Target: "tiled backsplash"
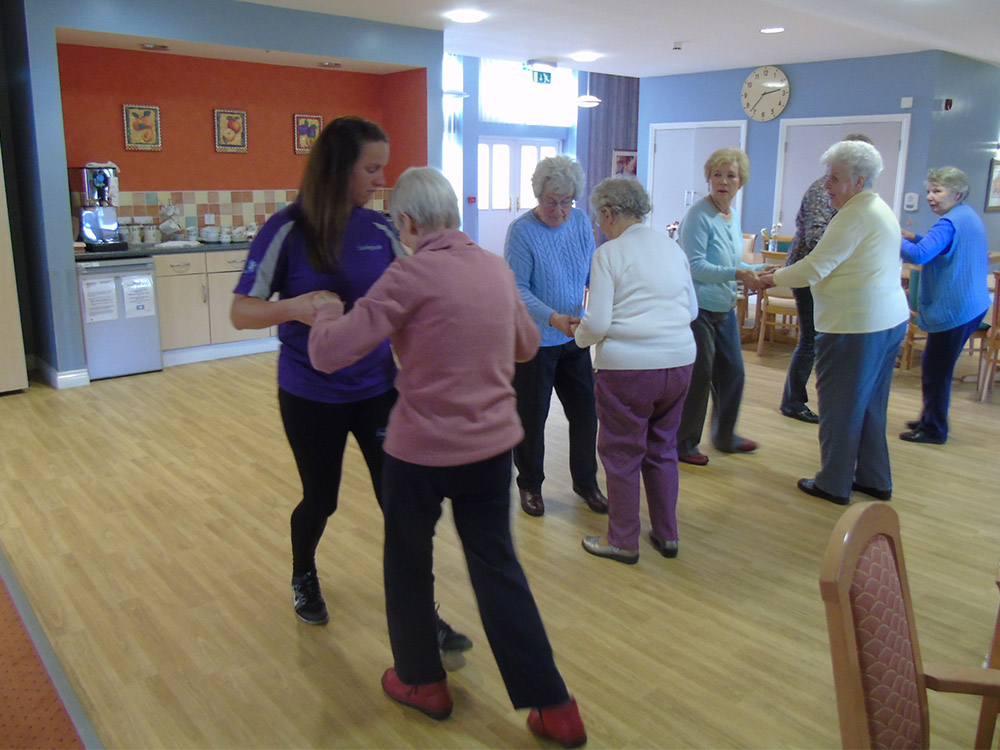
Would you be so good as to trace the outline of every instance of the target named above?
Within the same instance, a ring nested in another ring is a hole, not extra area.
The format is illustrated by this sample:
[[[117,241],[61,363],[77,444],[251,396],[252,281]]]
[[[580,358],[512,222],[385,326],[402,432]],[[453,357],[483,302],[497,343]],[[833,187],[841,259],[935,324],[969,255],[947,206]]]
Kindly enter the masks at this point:
[[[240,227],[255,222],[260,226],[272,215],[294,201],[297,195],[297,189],[279,189],[275,190],[219,190],[197,191],[121,191],[119,195],[118,220],[149,216],[159,220],[159,207],[170,203],[183,209],[178,222],[183,227],[205,227],[204,215],[212,213],[215,217],[215,225],[222,227]],[[379,211],[384,210],[390,190],[381,188],[367,207]],[[74,209],[80,207],[80,192],[71,192],[71,204]]]

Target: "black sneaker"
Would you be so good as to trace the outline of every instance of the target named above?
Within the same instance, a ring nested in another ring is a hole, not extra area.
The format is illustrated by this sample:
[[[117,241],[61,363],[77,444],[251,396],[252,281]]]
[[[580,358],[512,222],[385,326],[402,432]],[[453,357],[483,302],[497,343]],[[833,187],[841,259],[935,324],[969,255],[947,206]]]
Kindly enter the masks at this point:
[[[455,653],[467,651],[473,647],[473,642],[465,635],[457,632],[438,615],[436,615],[439,648],[442,652]]]
[[[301,621],[313,625],[323,625],[329,621],[329,617],[325,602],[321,593],[318,577],[314,570],[301,576],[293,576],[291,583],[294,597],[293,602],[296,614]]]

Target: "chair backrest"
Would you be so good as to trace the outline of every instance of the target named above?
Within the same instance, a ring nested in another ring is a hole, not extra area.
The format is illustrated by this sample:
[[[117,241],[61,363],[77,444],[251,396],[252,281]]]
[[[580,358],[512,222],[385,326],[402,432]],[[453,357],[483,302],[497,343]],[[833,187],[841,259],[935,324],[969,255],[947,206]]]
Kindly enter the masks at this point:
[[[787,256],[787,252],[777,251],[771,251],[766,249],[762,251],[763,262],[772,265],[784,265]]]
[[[786,254],[790,250],[793,239],[793,236],[771,235],[766,229],[761,232],[764,250],[770,250],[769,244],[772,238],[775,242],[775,246],[774,250]]]
[[[844,748],[928,747],[929,733],[926,687],[914,623],[897,517],[892,508],[882,503],[870,502],[853,505],[843,515],[832,532],[820,573],[820,591],[825,603],[842,740]]]
[[[754,263],[755,251],[756,248],[757,234],[743,233],[743,252],[742,257],[745,263]]]

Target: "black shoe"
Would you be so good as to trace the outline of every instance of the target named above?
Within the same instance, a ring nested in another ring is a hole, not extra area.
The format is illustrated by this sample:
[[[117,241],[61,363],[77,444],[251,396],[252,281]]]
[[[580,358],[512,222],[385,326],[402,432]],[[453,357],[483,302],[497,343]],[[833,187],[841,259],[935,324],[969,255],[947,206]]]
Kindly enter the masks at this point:
[[[597,486],[589,490],[585,490],[574,484],[573,491],[580,496],[591,510],[596,513],[603,514],[608,513],[608,500]]]
[[[296,614],[301,621],[313,625],[323,625],[329,621],[329,617],[325,602],[322,595],[317,575],[314,570],[301,576],[293,576],[292,580],[293,596],[293,602]]]
[[[788,410],[782,409],[780,410],[783,415],[797,420],[809,423],[816,424],[819,422],[819,416],[812,411],[807,407],[804,406],[801,410]]]
[[[876,499],[884,501],[890,501],[892,494],[892,489],[881,489],[863,486],[853,482],[852,486],[852,490],[858,492],[868,495]]]
[[[440,652],[457,653],[467,651],[473,647],[473,642],[465,635],[457,632],[436,614],[437,630],[438,641]]]
[[[946,438],[934,436],[920,428],[916,428],[899,434],[899,438],[905,441],[917,443],[938,444],[938,445],[946,443]]]
[[[520,503],[523,511],[530,516],[538,517],[543,515],[545,511],[543,498],[540,491],[534,491],[523,489],[519,489]]]
[[[798,480],[797,485],[798,489],[812,496],[826,500],[835,504],[844,506],[849,505],[850,501],[849,497],[840,497],[827,492],[816,486],[814,480],[803,478]]]
[[[912,420],[906,422],[906,427],[910,430],[915,430],[920,428],[921,422],[920,420]]]

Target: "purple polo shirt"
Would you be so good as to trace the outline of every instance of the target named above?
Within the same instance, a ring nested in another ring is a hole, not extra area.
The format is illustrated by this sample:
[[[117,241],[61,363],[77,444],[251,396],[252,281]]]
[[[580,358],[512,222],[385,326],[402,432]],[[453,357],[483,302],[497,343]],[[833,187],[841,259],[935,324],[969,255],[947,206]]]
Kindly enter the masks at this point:
[[[245,267],[234,292],[266,300],[276,293],[283,299],[318,290],[329,290],[340,296],[348,310],[384,272],[399,251],[398,240],[390,222],[378,212],[361,208],[354,208],[345,231],[338,270],[334,273],[318,273],[308,261],[304,239],[294,223],[301,214],[300,204],[296,201],[270,218],[252,242]],[[278,387],[296,396],[325,403],[347,403],[373,397],[384,393],[393,387],[396,371],[388,339],[384,341],[354,364],[329,374],[319,372],[310,365],[307,346],[310,327],[298,321],[289,321],[278,326],[278,336],[281,343],[278,364]]]

